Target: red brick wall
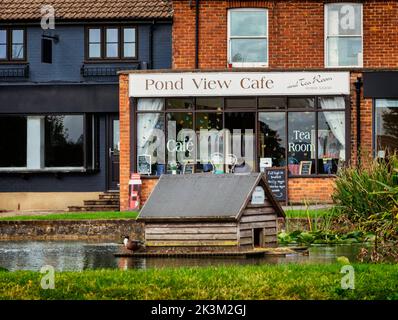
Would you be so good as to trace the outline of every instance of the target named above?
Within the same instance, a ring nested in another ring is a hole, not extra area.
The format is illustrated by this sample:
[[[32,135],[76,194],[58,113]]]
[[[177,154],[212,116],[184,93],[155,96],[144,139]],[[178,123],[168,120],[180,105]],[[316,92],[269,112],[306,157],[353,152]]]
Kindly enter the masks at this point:
[[[324,41],[323,26],[323,3],[311,1],[234,1],[202,0],[200,15],[200,35],[199,68],[227,68],[227,8],[246,7],[259,7],[268,9],[269,33],[269,67],[274,68],[323,68]],[[177,69],[195,67],[195,7],[190,8],[188,1],[176,0],[174,4],[173,49],[173,66]]]
[[[324,3],[340,1],[316,1],[312,0],[302,1],[295,0],[289,1],[237,1],[215,0],[201,0],[200,23],[199,69],[214,69],[227,67],[227,12],[229,8],[244,7],[259,7],[268,9],[269,35],[269,67],[283,69],[315,69],[324,68]],[[344,1],[348,2],[363,2],[364,68],[398,68],[398,54],[396,54],[396,48],[398,44],[398,1]],[[178,69],[195,67],[195,5],[191,9],[187,0],[174,0],[173,51],[173,67]]]
[[[154,188],[159,180],[156,178],[152,179],[143,179],[142,184],[141,200],[141,204],[144,205],[151,193]]]
[[[364,39],[364,68],[397,68],[398,64],[398,55],[396,50],[398,43],[398,1],[374,1],[365,1],[363,8],[364,21],[363,25]]]
[[[128,75],[121,75],[119,80],[119,101],[120,131],[120,210],[123,211],[128,209],[129,180],[130,178],[130,132],[131,128],[130,113],[130,109],[128,89]]]
[[[288,190],[289,202],[293,204],[302,203],[306,201],[313,204],[326,203],[331,203],[332,201],[331,196],[333,192],[334,186],[334,179],[330,178],[295,178],[293,179],[289,179],[288,184]]]

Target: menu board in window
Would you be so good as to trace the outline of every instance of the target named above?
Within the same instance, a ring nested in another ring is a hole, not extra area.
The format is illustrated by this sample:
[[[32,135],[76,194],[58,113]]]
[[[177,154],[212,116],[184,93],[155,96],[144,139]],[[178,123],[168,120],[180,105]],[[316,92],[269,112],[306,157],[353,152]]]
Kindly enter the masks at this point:
[[[302,161],[300,162],[299,175],[311,175],[312,165],[312,161]]]
[[[286,168],[267,168],[266,171],[266,177],[268,184],[268,185],[277,201],[284,202],[288,201],[287,200],[287,179]]]
[[[138,158],[138,173],[140,174],[151,175],[151,156],[149,155],[139,155]]]

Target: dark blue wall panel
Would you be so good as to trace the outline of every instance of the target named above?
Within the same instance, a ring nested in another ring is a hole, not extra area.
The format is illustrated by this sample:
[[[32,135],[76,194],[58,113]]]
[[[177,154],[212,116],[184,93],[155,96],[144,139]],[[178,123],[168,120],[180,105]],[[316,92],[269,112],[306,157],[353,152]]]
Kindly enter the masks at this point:
[[[172,24],[163,24],[161,25],[156,25],[154,29],[153,40],[154,45],[153,52],[153,60],[154,64],[153,69],[167,69],[171,68],[172,64]]]

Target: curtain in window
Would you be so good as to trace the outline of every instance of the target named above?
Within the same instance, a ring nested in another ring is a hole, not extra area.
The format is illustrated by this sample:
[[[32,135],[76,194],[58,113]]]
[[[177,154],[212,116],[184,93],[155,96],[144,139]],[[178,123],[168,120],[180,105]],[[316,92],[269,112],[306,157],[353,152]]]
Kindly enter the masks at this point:
[[[152,140],[154,131],[156,129],[165,129],[156,127],[160,119],[160,113],[140,113],[137,123],[137,137],[138,135],[137,144],[137,149],[138,155],[144,155],[148,154],[148,150]],[[137,107],[138,110],[153,111],[160,111],[164,109],[164,99],[153,99],[147,98],[145,99],[139,99]]]
[[[342,146],[343,147],[340,153],[340,159],[345,161],[345,149],[346,145],[345,138],[345,112],[335,112],[324,112],[324,115],[329,125],[332,132]],[[322,109],[326,110],[341,109],[345,109],[345,101],[343,97],[336,97],[332,98],[324,98],[320,99],[320,105]]]
[[[327,39],[328,43],[328,51],[329,57],[328,55],[329,62],[328,60],[328,65],[335,66],[339,66],[339,54],[338,41],[330,41],[330,39]],[[339,15],[338,11],[334,10],[336,11],[331,11],[329,12],[328,23],[328,35],[338,35],[339,33]]]

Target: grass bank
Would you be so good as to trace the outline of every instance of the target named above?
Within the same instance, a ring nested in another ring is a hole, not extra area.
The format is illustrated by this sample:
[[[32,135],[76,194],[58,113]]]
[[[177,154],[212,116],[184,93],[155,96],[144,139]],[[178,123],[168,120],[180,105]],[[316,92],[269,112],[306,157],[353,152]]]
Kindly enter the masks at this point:
[[[287,209],[285,212],[287,218],[308,218],[308,216],[311,218],[320,218],[330,214],[331,209],[317,209],[303,210]]]
[[[83,220],[118,219],[136,219],[138,212],[84,212],[82,213],[65,213],[42,215],[25,215],[8,217],[4,217],[0,218],[0,221],[16,221],[39,220]]]
[[[341,265],[336,264],[328,265],[302,265],[290,264],[287,265],[237,266],[193,268],[159,269],[122,271],[116,270],[102,270],[92,271],[55,273],[55,290],[43,290],[40,286],[40,279],[42,275],[36,272],[0,272],[0,299],[129,299],[133,300],[142,299],[276,299],[398,299],[398,265],[387,265],[361,264],[353,265],[355,270],[355,290],[341,290]]]

